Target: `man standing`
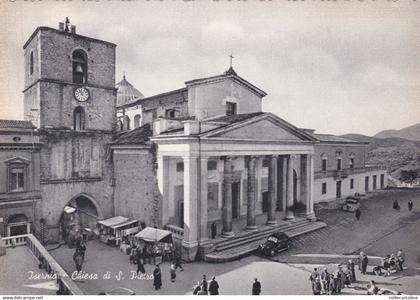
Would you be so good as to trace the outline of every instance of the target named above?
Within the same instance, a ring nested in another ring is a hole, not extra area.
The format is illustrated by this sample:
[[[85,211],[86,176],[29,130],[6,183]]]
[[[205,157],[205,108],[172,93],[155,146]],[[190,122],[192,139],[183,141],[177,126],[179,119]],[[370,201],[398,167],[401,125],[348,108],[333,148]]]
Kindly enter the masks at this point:
[[[409,211],[412,211],[413,207],[413,203],[411,199],[408,203],[408,207]]]
[[[156,265],[156,267],[154,271],[153,272],[153,277],[154,281],[153,284],[155,288],[155,290],[159,290],[160,289],[162,285],[161,274],[161,270],[159,266],[160,265]]]
[[[74,260],[77,272],[80,272],[82,269],[82,265],[84,260],[83,255],[77,248],[73,256],[73,260]]]
[[[352,282],[356,282],[356,280],[355,269],[354,264],[351,259],[349,259],[347,265],[348,270],[350,270],[352,278]]]
[[[261,291],[261,284],[256,277],[255,279],[254,277],[254,282],[252,286],[252,295],[260,295]]]
[[[361,265],[362,265],[362,271],[361,269],[362,274],[366,274],[367,267],[368,263],[368,259],[367,255],[363,253]]]
[[[177,269],[178,267],[182,270],[180,271],[184,271],[184,270],[181,264],[181,255],[179,251],[178,250],[174,250],[174,261],[175,269]]]
[[[207,295],[208,293],[208,283],[206,279],[206,275],[204,274],[203,273],[203,278],[201,283],[203,295]]]
[[[361,215],[361,212],[359,208],[358,207],[355,211],[355,216],[357,220],[359,220]]]
[[[398,265],[401,272],[403,269],[403,264],[405,260],[405,254],[402,250],[401,248],[397,253],[397,254]]]
[[[143,256],[140,250],[138,251],[137,252],[136,256],[137,270],[137,274],[139,274],[139,272],[143,274],[145,273],[145,269],[143,263]]]
[[[219,295],[218,288],[219,290],[219,286],[217,281],[216,281],[214,276],[213,276],[211,281],[209,285],[209,294],[212,295]]]

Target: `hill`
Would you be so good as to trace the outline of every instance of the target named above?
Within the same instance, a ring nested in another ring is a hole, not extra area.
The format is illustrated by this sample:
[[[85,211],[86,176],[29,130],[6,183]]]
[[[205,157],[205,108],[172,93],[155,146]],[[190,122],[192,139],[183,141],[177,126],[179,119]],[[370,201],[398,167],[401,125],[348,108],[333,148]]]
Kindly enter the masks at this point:
[[[397,137],[415,141],[420,141],[420,123],[398,130],[385,130],[380,132],[375,135],[374,136],[374,137],[379,138],[384,138]]]
[[[367,149],[367,164],[383,164],[387,165],[389,171],[392,176],[398,180],[401,176],[401,171],[416,170],[420,170],[420,141],[415,141],[397,137],[383,138],[371,137],[358,134],[345,134],[347,135],[342,135],[342,137],[358,141],[368,142]]]

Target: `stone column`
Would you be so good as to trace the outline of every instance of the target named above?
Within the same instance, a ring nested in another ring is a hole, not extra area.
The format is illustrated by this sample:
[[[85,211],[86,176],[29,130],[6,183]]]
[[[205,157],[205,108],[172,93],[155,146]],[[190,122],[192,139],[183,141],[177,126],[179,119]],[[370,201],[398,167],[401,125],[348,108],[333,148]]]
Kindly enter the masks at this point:
[[[314,206],[314,159],[312,154],[308,154],[307,157],[307,174],[306,172],[307,184],[306,195],[307,199],[306,204],[307,202],[306,209],[306,214],[307,218],[312,220],[315,219]]]
[[[169,202],[170,201],[169,196],[169,185],[170,187],[169,180],[169,157],[160,155],[157,155],[157,172],[158,188],[161,196],[162,206],[162,224],[165,225],[169,222],[170,213]]]
[[[256,168],[257,156],[252,156],[250,157],[246,157],[247,171],[247,220],[246,231],[257,231],[255,212],[256,198]]]
[[[277,197],[277,158],[276,156],[270,156],[269,158],[270,166],[269,164],[268,185],[268,200],[267,221],[267,225],[273,225],[277,224],[277,222],[275,216],[275,212]]]
[[[208,157],[201,157],[200,162],[201,176],[199,176],[201,194],[200,201],[200,241],[203,242],[208,240],[208,233],[207,228],[208,220],[207,216],[208,212],[208,198],[207,200],[208,192],[208,177],[207,173],[208,161]]]
[[[287,184],[287,190],[286,211],[286,220],[290,220],[294,219],[294,213],[292,209],[294,203],[293,194],[293,160],[291,155],[287,159],[287,180],[286,178]]]
[[[198,214],[197,205],[197,194],[198,189],[197,184],[197,158],[189,156],[187,157],[183,157],[184,167],[184,229],[183,244],[185,247],[190,249],[195,247],[198,245],[197,236],[198,231],[197,212]]]
[[[232,162],[232,157],[224,157],[224,172],[223,189],[222,212],[222,219],[223,223],[222,236],[227,237],[235,236],[232,228],[232,173],[233,169]]]
[[[287,167],[288,157],[286,156],[282,156],[283,161],[282,178],[282,197],[283,213],[285,214],[287,210],[286,207],[287,209]]]

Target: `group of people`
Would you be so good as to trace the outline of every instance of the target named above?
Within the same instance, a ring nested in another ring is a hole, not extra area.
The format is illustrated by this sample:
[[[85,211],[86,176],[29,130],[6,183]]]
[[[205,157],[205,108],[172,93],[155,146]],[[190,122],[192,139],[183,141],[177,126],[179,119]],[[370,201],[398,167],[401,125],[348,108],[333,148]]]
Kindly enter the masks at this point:
[[[375,267],[373,271],[377,275],[382,275],[382,271],[384,271],[383,276],[389,276],[393,270],[398,271],[403,271],[403,264],[405,261],[405,254],[402,249],[399,249],[396,255],[392,253],[387,255],[386,256],[382,261],[381,266],[379,266]]]
[[[206,276],[204,273],[202,280],[197,282],[197,283],[193,288],[193,294],[196,295],[219,295],[219,285],[217,281],[216,280],[215,276],[213,276],[211,281],[209,282],[207,281]]]
[[[400,211],[398,210],[400,210],[400,206],[397,200],[396,199],[393,203],[393,209]],[[412,200],[409,200],[407,204],[409,212],[410,210],[411,212],[413,208],[413,204],[414,205]]]
[[[309,278],[311,282],[313,294],[316,295],[336,295],[341,294],[342,289],[346,287],[351,287],[351,284],[356,281],[355,269],[354,268],[355,266],[352,260],[349,260],[345,269],[340,264],[335,272],[328,272],[327,268],[324,267],[322,270],[318,270],[318,268],[314,268],[314,270],[311,274]]]

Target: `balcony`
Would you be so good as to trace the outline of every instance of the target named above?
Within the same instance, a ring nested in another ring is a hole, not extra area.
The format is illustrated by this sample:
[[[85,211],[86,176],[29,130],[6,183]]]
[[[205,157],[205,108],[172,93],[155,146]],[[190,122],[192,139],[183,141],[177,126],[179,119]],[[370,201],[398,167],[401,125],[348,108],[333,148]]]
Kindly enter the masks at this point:
[[[26,234],[24,235],[5,237],[1,238],[6,248],[6,255],[2,259],[13,259],[13,252],[18,249],[12,249],[16,247],[26,246],[35,257],[39,263],[39,267],[44,269],[46,273],[52,276],[55,275],[58,288],[57,294],[64,295],[82,295],[84,294],[58,263],[42,245],[32,234]],[[6,273],[7,273],[7,270],[1,270]]]
[[[319,171],[315,172],[315,179],[320,179],[325,178],[332,177],[336,180],[340,180],[348,177],[349,175],[375,171],[379,171],[381,170],[386,171],[387,167],[383,165],[374,165],[372,166],[368,166],[356,168],[349,168],[343,169],[338,171],[338,170]]]

